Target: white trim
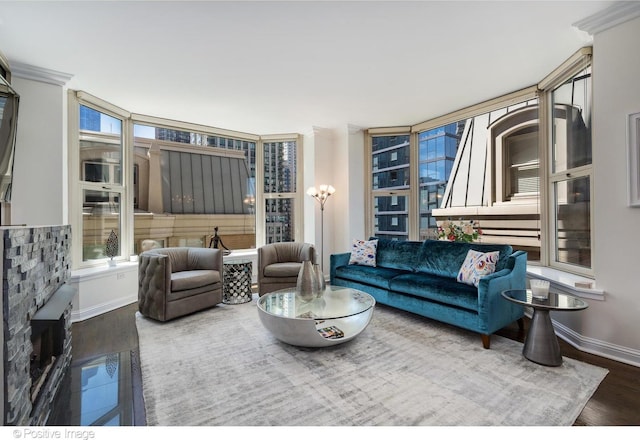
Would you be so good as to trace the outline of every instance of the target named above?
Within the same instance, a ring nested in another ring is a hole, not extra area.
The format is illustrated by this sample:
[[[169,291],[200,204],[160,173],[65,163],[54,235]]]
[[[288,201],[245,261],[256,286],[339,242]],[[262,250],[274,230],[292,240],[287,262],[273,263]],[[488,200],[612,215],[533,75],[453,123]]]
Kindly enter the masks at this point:
[[[640,129],[640,112],[638,113],[630,114],[627,121],[627,128],[628,168],[628,203],[630,207],[640,207],[640,141],[639,137]]]
[[[99,283],[98,285],[103,286],[106,292],[111,292],[110,288],[122,290],[122,286],[114,286],[114,278],[120,282],[128,278],[133,285],[138,283],[132,279],[137,280],[138,262],[123,261],[118,263],[115,267],[108,267],[105,261],[101,266],[72,270],[69,284],[76,287],[79,292],[74,301],[74,308],[71,313],[71,318],[72,322],[82,321],[114,310],[121,307],[137,302],[137,290],[128,293],[123,296],[88,306],[83,306],[86,302],[90,303],[97,297],[102,297],[109,296],[101,292],[87,291],[88,287],[83,288],[83,284],[95,281]]]
[[[640,16],[640,3],[635,1],[626,1],[622,2],[618,2],[609,7],[604,10],[576,22],[571,25],[577,28],[592,35],[596,34],[625,22],[636,18]]]
[[[181,129],[213,136],[224,137],[236,139],[256,142],[260,139],[259,135],[220,128],[204,125],[145,115],[132,113],[131,118],[134,124],[147,125],[157,127],[165,127],[171,129]]]
[[[548,280],[551,285],[551,290],[555,290],[559,292],[579,297],[602,301],[605,301],[605,291],[596,287],[596,283],[593,279],[571,273],[548,267],[529,265],[527,267],[527,279],[539,279]],[[576,286],[576,283],[591,283],[592,288]]]
[[[11,62],[11,76],[41,82],[58,86],[64,86],[73,76],[73,74],[66,73],[44,68],[18,62]]]
[[[553,319],[553,316],[551,320],[557,337],[572,346],[579,351],[635,366],[640,368],[640,350],[631,349],[631,348],[613,344],[603,341],[583,336],[566,326]],[[525,308],[525,316],[532,319],[532,308]]]
[[[410,131],[415,132],[424,131],[458,121],[464,120],[496,110],[520,103],[537,98],[537,86],[534,85],[473,105],[423,122],[412,126]]]
[[[549,74],[544,77],[537,85],[538,89],[542,91],[552,89],[563,83],[563,82],[585,68],[585,65],[590,65],[593,50],[591,46],[581,48],[577,51]]]
[[[640,351],[587,337],[582,336],[571,329],[552,319],[557,336],[578,350],[584,352],[621,362],[635,366],[640,368]]]
[[[137,295],[131,295],[128,297],[105,302],[82,310],[72,311],[71,316],[71,322],[73,323],[83,321],[113,311],[117,309],[137,302],[138,300]]]
[[[111,267],[107,265],[106,260],[99,266],[89,267],[81,268],[83,269],[72,270],[70,280],[71,283],[80,283],[86,281],[109,277],[115,272],[130,272],[135,269],[137,270],[138,263],[125,260],[118,260],[116,266]]]

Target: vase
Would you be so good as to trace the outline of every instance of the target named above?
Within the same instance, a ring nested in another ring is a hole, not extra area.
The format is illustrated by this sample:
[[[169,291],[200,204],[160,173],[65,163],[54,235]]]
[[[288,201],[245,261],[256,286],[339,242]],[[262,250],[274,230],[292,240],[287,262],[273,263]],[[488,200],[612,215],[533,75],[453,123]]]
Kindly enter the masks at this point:
[[[303,301],[309,301],[316,297],[318,290],[318,283],[313,265],[309,259],[303,262],[298,275],[296,287],[296,296]]]
[[[321,297],[326,288],[325,277],[324,279],[324,274],[319,264],[315,264],[313,265],[314,269],[314,274],[316,278],[317,284],[317,288],[316,297]]]

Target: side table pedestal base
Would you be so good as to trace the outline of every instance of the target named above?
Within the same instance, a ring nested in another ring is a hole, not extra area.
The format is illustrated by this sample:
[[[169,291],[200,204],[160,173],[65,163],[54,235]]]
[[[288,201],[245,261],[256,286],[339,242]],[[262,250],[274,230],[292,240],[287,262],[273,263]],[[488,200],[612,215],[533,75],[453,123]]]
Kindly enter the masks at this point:
[[[562,357],[559,344],[548,310],[540,309],[535,309],[532,316],[531,325],[527,334],[523,350],[523,356],[533,362],[547,366],[558,366],[562,365]]]

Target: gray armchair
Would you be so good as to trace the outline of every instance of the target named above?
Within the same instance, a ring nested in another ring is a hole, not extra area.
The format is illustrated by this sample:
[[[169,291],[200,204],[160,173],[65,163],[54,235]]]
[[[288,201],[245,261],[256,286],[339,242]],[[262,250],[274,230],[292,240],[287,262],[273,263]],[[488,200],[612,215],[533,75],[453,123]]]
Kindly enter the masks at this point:
[[[159,248],[143,252],[139,255],[138,282],[138,307],[141,314],[150,318],[160,321],[166,321],[210,307],[222,302],[223,272],[223,253],[220,249],[176,247],[177,248]]]
[[[290,287],[295,287],[297,282],[297,278],[302,262],[309,260],[316,264],[315,248],[312,244],[293,242],[283,242],[265,245],[258,248],[258,291],[260,296],[278,290]]]

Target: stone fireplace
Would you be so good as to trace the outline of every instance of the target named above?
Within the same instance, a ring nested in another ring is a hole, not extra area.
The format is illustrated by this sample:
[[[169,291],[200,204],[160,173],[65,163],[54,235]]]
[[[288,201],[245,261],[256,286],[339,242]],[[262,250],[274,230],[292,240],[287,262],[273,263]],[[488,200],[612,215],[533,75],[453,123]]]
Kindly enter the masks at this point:
[[[2,361],[3,375],[3,425],[25,426],[30,425],[45,425],[51,412],[53,403],[65,373],[71,363],[71,311],[75,289],[67,283],[70,279],[71,269],[70,257],[71,229],[69,225],[56,226],[20,227],[1,227],[2,239],[0,243],[3,258],[2,275],[3,286],[2,299],[3,321],[2,343],[3,347]]]

